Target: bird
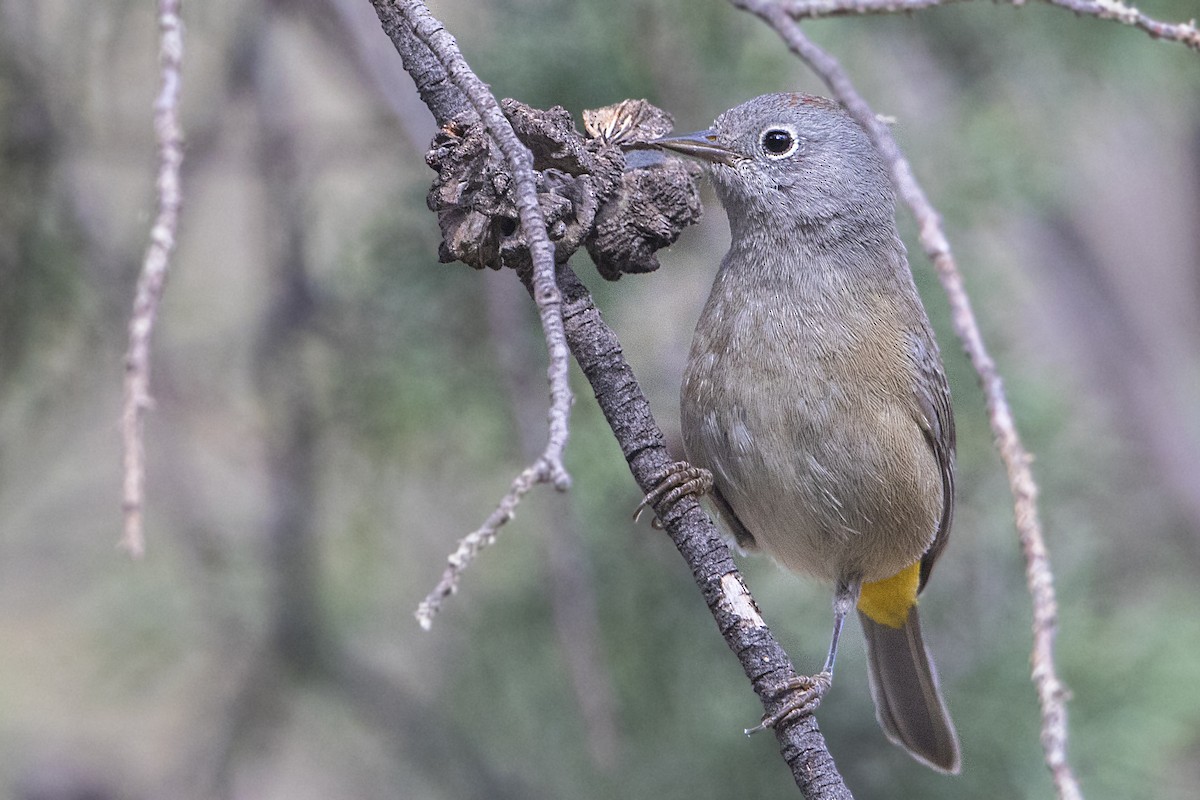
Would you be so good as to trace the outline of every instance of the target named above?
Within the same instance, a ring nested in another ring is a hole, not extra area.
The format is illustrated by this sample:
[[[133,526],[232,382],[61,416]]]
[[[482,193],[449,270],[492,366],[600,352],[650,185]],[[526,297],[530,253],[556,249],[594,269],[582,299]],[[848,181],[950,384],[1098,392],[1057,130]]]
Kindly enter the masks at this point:
[[[865,636],[870,689],[879,724],[888,738],[933,770],[953,774],[961,769],[960,741],[942,696],[933,662],[923,640],[916,602],[948,540],[954,512],[955,432],[949,385],[931,324],[917,292],[895,221],[895,194],[883,159],[867,133],[838,103],[819,96],[787,92],[763,95],[724,112],[710,129],[651,141],[660,150],[701,160],[728,217],[731,241],[695,330],[681,388],[681,427],[686,459],[665,470],[644,504],[684,493],[704,494],[742,550],[764,552],[789,571],[826,581],[834,587],[832,642],[821,672],[799,679],[799,699],[762,722],[769,727],[796,713],[811,713],[830,687],[844,619],[855,607]]]

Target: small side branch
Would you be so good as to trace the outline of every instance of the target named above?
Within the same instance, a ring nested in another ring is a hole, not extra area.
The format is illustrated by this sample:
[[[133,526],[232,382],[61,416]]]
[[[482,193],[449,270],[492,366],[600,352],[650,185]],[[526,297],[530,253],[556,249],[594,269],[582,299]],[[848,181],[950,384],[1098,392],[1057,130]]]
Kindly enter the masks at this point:
[[[962,1],[964,0],[779,0],[773,4],[796,21],[828,17],[911,12]],[[753,4],[764,7],[773,3],[763,2]]]
[[[1134,27],[1145,32],[1153,38],[1162,40],[1179,42],[1200,53],[1200,29],[1194,19],[1181,23],[1174,24],[1160,22],[1149,17],[1136,8],[1125,4],[1119,0],[1041,0],[1050,4],[1073,12],[1078,15],[1095,17],[1100,19],[1111,20]],[[1019,0],[1008,0],[1015,5],[1020,5]]]
[[[554,248],[546,231],[546,220],[538,201],[532,154],[519,139],[488,86],[475,75],[463,57],[454,38],[420,0],[373,0],[376,11],[405,61],[405,68],[415,75],[428,70],[431,62],[439,67],[437,79],[426,83],[453,86],[481,121],[505,158],[515,183],[515,199],[521,231],[530,249],[532,294],[537,307],[549,356],[548,379],[550,386],[549,437],[541,456],[515,479],[512,486],[482,527],[462,540],[437,587],[420,606],[416,615],[423,628],[429,628],[442,600],[454,591],[460,573],[477,553],[493,541],[499,528],[512,518],[515,507],[534,484],[551,482],[559,491],[568,489],[571,481],[562,460],[569,432],[569,413],[573,398],[568,381],[569,352],[562,323],[562,299],[556,282]],[[399,23],[428,50],[428,54],[414,51]],[[435,114],[442,125],[450,121],[442,114]]]
[[[984,344],[965,288],[940,220],[887,127],[878,118],[835,59],[812,42],[782,5],[761,0],[733,0],[734,4],[760,17],[780,34],[791,50],[817,73],[847,110],[867,131],[889,167],[897,190],[918,220],[921,246],[933,263],[951,305],[954,328],[975,369],[984,392],[989,421],[1013,493],[1016,525],[1025,560],[1027,582],[1034,606],[1032,674],[1042,712],[1042,740],[1044,755],[1061,800],[1081,800],[1082,795],[1067,758],[1066,689],[1056,673],[1053,648],[1057,621],[1057,607],[1050,564],[1037,509],[1037,488],[1030,467],[1030,458],[1017,433],[999,373]]]
[[[1142,30],[1155,39],[1178,42],[1194,50],[1200,51],[1200,31],[1195,20],[1178,23],[1164,23],[1149,17],[1136,8],[1118,0],[1039,0],[1044,3],[1062,8],[1081,16],[1089,16],[1104,20],[1111,20]],[[912,12],[963,0],[780,0],[774,3],[756,2],[741,5],[761,7],[772,5],[795,20],[814,19],[823,17]],[[1015,6],[1025,5],[1025,0],[1003,0]]]
[[[433,619],[440,609],[443,600],[456,591],[461,574],[480,552],[493,544],[500,528],[515,516],[515,511],[521,500],[534,486],[551,480],[549,469],[544,460],[539,459],[516,477],[495,510],[488,516],[481,527],[462,539],[455,551],[449,557],[447,566],[438,584],[419,605],[415,615],[422,628],[429,631],[432,627]]]
[[[554,278],[554,249],[546,231],[546,221],[538,202],[532,154],[519,139],[488,86],[475,75],[461,54],[453,37],[419,0],[395,3],[395,7],[411,27],[417,38],[425,44],[443,66],[450,80],[466,97],[505,157],[514,177],[516,201],[522,231],[529,245],[533,266],[533,291],[549,353],[548,377],[550,385],[549,440],[539,462],[542,468],[535,469],[540,481],[551,481],[560,491],[569,488],[570,479],[561,460],[568,436],[569,412],[573,399],[568,383],[569,352],[562,324],[561,296]]]
[[[180,0],[158,0],[158,17],[160,36],[160,90],[154,105],[154,123],[159,163],[156,180],[157,212],[137,283],[129,331],[129,343],[125,358],[124,394],[121,427],[123,450],[123,497],[124,529],[119,545],[134,557],[142,557],[145,547],[143,521],[145,462],[143,414],[153,403],[150,393],[150,342],[172,253],[175,247],[179,210],[181,205],[180,172],[183,155],[183,136],[178,117],[183,47],[183,28],[179,14]]]

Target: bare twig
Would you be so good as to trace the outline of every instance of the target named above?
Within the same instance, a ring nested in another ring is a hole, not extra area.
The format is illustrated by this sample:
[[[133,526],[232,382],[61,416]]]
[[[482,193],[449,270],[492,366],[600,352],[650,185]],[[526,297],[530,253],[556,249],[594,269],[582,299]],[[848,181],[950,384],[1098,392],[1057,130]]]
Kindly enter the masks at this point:
[[[1076,800],[1083,797],[1067,759],[1066,691],[1056,672],[1053,649],[1057,618],[1057,607],[1050,564],[1037,510],[1037,487],[1030,469],[1030,458],[1016,430],[999,373],[984,344],[950,246],[942,229],[940,216],[932,206],[886,125],[882,123],[854,86],[838,61],[810,41],[782,5],[761,0],[733,0],[734,4],[760,17],[779,33],[791,50],[817,73],[854,118],[865,128],[887,163],[900,194],[919,222],[921,246],[933,263],[951,304],[953,325],[977,373],[984,392],[990,424],[1007,473],[1014,500],[1016,524],[1026,564],[1027,583],[1033,602],[1033,631],[1032,674],[1042,711],[1042,740],[1045,758],[1061,800]]]
[[[795,20],[814,19],[826,17],[910,12],[957,2],[964,0],[779,0],[773,4]],[[765,2],[757,5],[765,6],[770,4]]]
[[[493,541],[499,528],[512,518],[515,507],[534,484],[550,482],[563,491],[571,484],[561,458],[568,438],[568,417],[573,398],[568,383],[569,352],[562,324],[561,296],[554,277],[554,250],[546,232],[546,223],[538,202],[532,156],[518,138],[488,87],[476,76],[462,56],[454,39],[420,0],[372,0],[385,29],[398,18],[433,55],[444,71],[444,78],[464,96],[502,152],[515,180],[515,195],[522,233],[529,245],[533,265],[532,278],[533,292],[549,354],[548,374],[551,398],[548,442],[541,456],[518,476],[498,506],[481,528],[464,539],[451,557],[441,582],[419,607],[417,617],[422,627],[429,628],[442,600],[454,591],[460,573],[478,552]],[[423,97],[428,100],[427,87],[422,87]]]
[[[536,484],[547,481],[548,475],[541,470],[540,461],[524,469],[513,481],[509,490],[500,501],[497,507],[485,520],[482,526],[462,539],[454,553],[449,556],[447,566],[439,583],[419,605],[415,615],[422,629],[429,630],[443,600],[456,591],[460,575],[477,554],[493,543],[500,528],[514,517],[516,508],[522,499]]]
[[[178,117],[183,46],[182,23],[179,14],[180,0],[158,0],[158,17],[160,36],[160,90],[154,105],[154,124],[159,160],[156,182],[157,212],[137,284],[129,330],[129,344],[125,359],[124,395],[122,417],[124,531],[119,545],[135,557],[141,557],[145,548],[142,513],[144,501],[145,461],[143,429],[143,414],[153,403],[149,390],[150,364],[150,341],[175,240],[181,202],[180,171],[183,155],[183,137]]]
[[[1039,0],[1044,3],[1062,8],[1082,16],[1090,16],[1105,20],[1111,20],[1140,29],[1155,39],[1179,42],[1194,50],[1200,51],[1200,31],[1195,20],[1178,23],[1164,23],[1149,17],[1136,8],[1125,4],[1122,0]],[[958,0],[780,0],[774,4],[796,21],[823,17],[910,12],[962,1]],[[1002,0],[1016,6],[1025,5],[1025,0]],[[762,6],[768,3],[755,3]]]

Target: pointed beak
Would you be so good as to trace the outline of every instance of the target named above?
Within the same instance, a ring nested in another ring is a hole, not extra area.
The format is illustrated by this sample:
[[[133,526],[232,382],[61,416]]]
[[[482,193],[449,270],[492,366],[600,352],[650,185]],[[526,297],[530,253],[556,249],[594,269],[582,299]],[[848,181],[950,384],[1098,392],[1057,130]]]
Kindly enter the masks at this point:
[[[678,136],[661,138],[648,142],[647,144],[712,163],[731,165],[742,158],[738,153],[719,143],[717,134],[713,129]]]

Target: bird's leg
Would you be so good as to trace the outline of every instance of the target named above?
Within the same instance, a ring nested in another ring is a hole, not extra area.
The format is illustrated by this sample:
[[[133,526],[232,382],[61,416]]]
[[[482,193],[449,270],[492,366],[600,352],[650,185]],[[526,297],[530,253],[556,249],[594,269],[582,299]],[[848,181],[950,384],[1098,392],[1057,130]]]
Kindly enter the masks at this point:
[[[668,505],[689,494],[702,496],[710,491],[713,485],[713,476],[709,470],[694,466],[685,461],[676,461],[662,469],[654,478],[655,488],[645,495],[635,510],[633,520],[637,521],[645,509],[653,504],[663,503]],[[654,527],[661,527],[656,516],[654,523]]]
[[[831,688],[835,661],[840,637],[846,617],[857,601],[861,587],[861,578],[838,581],[834,601],[834,623],[830,647],[823,669],[814,676],[796,676],[788,681],[784,688],[786,693],[783,703],[775,710],[765,715],[757,725],[744,731],[748,735],[772,728],[793,717],[810,715],[815,712],[824,696]]]

